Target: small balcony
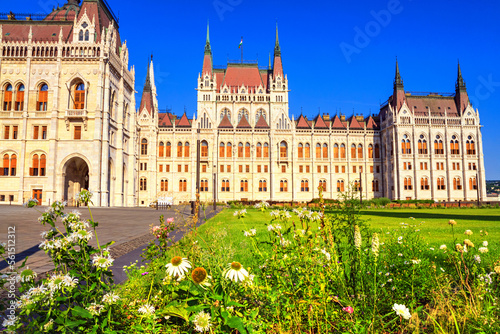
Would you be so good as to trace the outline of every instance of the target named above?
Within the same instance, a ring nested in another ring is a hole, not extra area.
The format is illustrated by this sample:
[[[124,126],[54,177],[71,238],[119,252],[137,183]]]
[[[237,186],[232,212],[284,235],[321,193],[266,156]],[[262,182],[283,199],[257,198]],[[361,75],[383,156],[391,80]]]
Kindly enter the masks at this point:
[[[68,118],[87,118],[87,110],[85,109],[67,109],[66,112],[65,117]]]

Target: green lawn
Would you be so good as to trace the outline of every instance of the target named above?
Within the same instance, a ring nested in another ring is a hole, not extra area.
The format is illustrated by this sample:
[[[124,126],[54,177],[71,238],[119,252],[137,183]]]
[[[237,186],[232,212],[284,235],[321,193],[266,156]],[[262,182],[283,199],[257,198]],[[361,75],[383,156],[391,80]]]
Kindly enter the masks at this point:
[[[490,252],[498,252],[500,248],[500,209],[461,209],[457,208],[435,209],[421,209],[400,208],[396,209],[371,209],[362,211],[362,219],[366,220],[372,232],[379,232],[383,239],[387,232],[402,227],[401,223],[406,223],[410,225],[417,225],[416,229],[420,230],[421,235],[431,248],[445,243],[453,247],[453,237],[448,222],[451,218],[456,221],[455,230],[455,236],[461,243],[466,237],[479,246],[482,241],[487,240],[490,246]],[[271,223],[270,209],[264,212],[251,208],[247,208],[247,213],[244,219],[238,219],[232,215],[236,209],[226,209],[203,225],[199,229],[200,236],[217,234],[217,240],[230,246],[235,259],[243,262],[252,260],[247,249],[252,246],[250,239],[244,236],[243,231],[255,228],[257,232],[257,239],[264,240],[268,238],[267,225]],[[300,227],[299,219],[292,213],[293,221]],[[465,230],[471,230],[473,235],[467,237],[463,234]],[[488,236],[484,235],[484,231],[488,232]],[[313,229],[318,228],[314,225]]]

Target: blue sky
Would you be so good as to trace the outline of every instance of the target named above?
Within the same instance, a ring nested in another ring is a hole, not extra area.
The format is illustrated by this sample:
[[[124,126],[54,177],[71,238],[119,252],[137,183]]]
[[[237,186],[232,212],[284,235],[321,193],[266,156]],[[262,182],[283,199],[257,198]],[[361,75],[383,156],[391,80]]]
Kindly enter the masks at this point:
[[[284,70],[289,80],[290,114],[299,115],[301,110],[310,117],[316,116],[318,112],[334,114],[338,111],[348,115],[377,113],[381,102],[385,101],[392,92],[395,62],[397,55],[406,91],[453,92],[457,73],[457,59],[459,59],[469,95],[474,105],[480,112],[487,179],[500,179],[500,157],[497,146],[500,119],[497,115],[500,104],[500,67],[498,63],[500,48],[499,20],[500,4],[496,1],[429,1],[425,0],[355,1],[269,1],[251,0],[155,1],[107,0],[120,19],[120,34],[130,47],[130,63],[136,66],[137,105],[144,84],[148,58],[153,53],[160,109],[171,108],[174,113],[182,114],[185,108],[191,118],[196,111],[196,80],[202,66],[207,20],[210,20],[210,37],[215,65],[225,65],[228,59],[240,59],[239,41],[243,35],[244,59],[259,60],[259,65],[267,65],[269,54],[274,48],[276,20],[279,26],[279,34]],[[26,0],[1,4],[1,11],[29,12],[40,13],[52,8],[57,0]]]

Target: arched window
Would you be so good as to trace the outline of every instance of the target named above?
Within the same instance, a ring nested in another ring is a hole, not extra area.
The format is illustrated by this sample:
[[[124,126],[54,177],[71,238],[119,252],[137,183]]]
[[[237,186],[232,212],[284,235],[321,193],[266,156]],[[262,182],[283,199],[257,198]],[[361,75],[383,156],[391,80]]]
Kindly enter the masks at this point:
[[[344,192],[344,181],[342,180],[338,180],[337,183],[337,192]]]
[[[85,107],[85,85],[81,82],[74,85],[74,95],[73,100],[74,102],[73,109],[84,109]]]
[[[223,158],[224,156],[225,158],[225,145],[222,141],[219,146],[219,157]]]
[[[4,176],[8,176],[9,174],[9,156],[8,154],[4,154],[3,159],[3,166],[0,170],[0,175]]]
[[[472,190],[477,190],[477,186],[476,179],[475,177],[471,177],[469,180],[469,189]]]
[[[171,157],[171,143],[169,142],[167,142],[166,147],[165,156],[167,157]]]
[[[468,155],[475,155],[476,153],[474,140],[473,140],[472,136],[468,136],[468,138],[466,142],[466,150]]]
[[[227,179],[223,179],[222,182],[221,191],[224,192],[229,192],[230,190],[229,180]]]
[[[410,141],[407,135],[405,134],[401,142],[402,154],[411,154],[411,146]]]
[[[354,191],[361,191],[360,185],[360,181],[358,180],[354,180]]]
[[[288,184],[287,180],[280,180],[280,192],[288,192]]]
[[[257,109],[255,121],[257,123],[261,115],[266,121],[266,113],[263,109],[259,109],[258,111]]]
[[[243,192],[248,192],[248,180],[241,180],[240,183],[240,191]]]
[[[12,86],[11,84],[7,84],[4,89],[3,109],[5,111],[10,111],[12,107]]]
[[[89,30],[86,30],[85,33],[85,41],[89,41]]]
[[[440,177],[438,178],[437,179],[437,189],[440,190],[445,190],[445,183],[444,178]]]
[[[140,191],[146,191],[147,189],[147,182],[146,178],[142,177],[141,179],[140,177],[140,188],[139,186]]]
[[[16,154],[12,154],[10,158],[10,174],[11,176],[15,176],[16,174],[17,162],[17,158]]]
[[[410,177],[405,177],[404,182],[404,189],[407,190],[412,190],[412,181]]]
[[[168,180],[166,179],[162,179],[161,182],[161,191],[168,191]]]
[[[189,157],[190,155],[190,146],[189,142],[185,142],[184,147],[184,157]]]
[[[256,157],[258,158],[262,158],[262,145],[259,141],[257,144]]]
[[[303,148],[303,144],[301,143],[299,143],[298,148],[298,158],[303,158],[304,156]]]
[[[325,142],[322,147],[323,148],[322,152],[323,150],[322,154],[323,152],[323,158],[328,158],[328,146]]]
[[[220,116],[220,120],[222,120],[222,118],[226,115],[228,118],[230,122],[231,120],[231,112],[227,109],[223,109],[221,112]]]
[[[265,154],[263,154],[264,158],[268,158],[269,156],[269,146],[267,142],[265,143],[264,144],[264,149],[263,153]]]
[[[310,144],[308,143],[305,144],[304,157],[308,159],[309,158],[311,157],[310,148]]]
[[[245,117],[248,122],[249,118],[249,115],[247,110],[245,109],[241,109],[238,114],[238,123],[240,122],[242,117]]]
[[[371,159],[373,158],[373,145],[371,144],[369,144],[368,149],[368,158]]]
[[[434,142],[434,148],[435,154],[444,154],[443,142],[440,137],[441,136],[437,136],[435,141]]]
[[[418,141],[418,153],[421,154],[428,154],[427,142],[424,136],[422,135],[420,135],[420,137]]]
[[[240,142],[238,145],[238,157],[243,157],[244,148],[243,147],[243,143]]]
[[[421,190],[429,190],[429,186],[428,179],[427,177],[422,177],[420,181],[421,181]]]
[[[232,156],[232,145],[229,141],[226,146],[226,157],[231,158]]]
[[[204,140],[201,143],[201,157],[206,158],[208,158],[209,153],[208,150],[208,142]],[[185,144],[189,145],[188,143]]]
[[[147,155],[148,142],[147,139],[143,138],[141,141],[141,155]]]
[[[334,158],[338,159],[339,157],[339,145],[336,143],[335,142],[333,149],[334,149],[333,156],[334,154]]]
[[[259,192],[267,192],[267,181],[265,180],[259,180]]]
[[[301,192],[307,192],[309,191],[309,187],[308,180],[301,180]]]
[[[379,144],[375,144],[375,159],[379,159],[380,157],[380,151]]]
[[[454,134],[450,142],[450,148],[451,154],[457,155],[460,154],[459,148],[459,144],[456,136]]]
[[[351,147],[351,154],[350,158],[351,158],[355,159],[356,157],[356,144],[352,144]]]
[[[159,147],[159,157],[163,157],[165,152],[165,146],[163,142],[160,142]]]
[[[23,84],[19,84],[17,87],[16,93],[15,110],[18,111],[22,111],[24,108],[24,94],[25,88]]]
[[[41,176],[45,176],[46,174],[46,155],[44,154],[43,153],[40,157],[40,170],[39,175]]]
[[[245,145],[245,157],[248,158],[250,157],[250,143],[247,142]]]
[[[358,159],[362,159],[363,157],[363,148],[362,144],[358,144],[358,150],[357,155],[358,153]]]
[[[30,168],[30,176],[38,176],[39,174],[39,158],[38,154],[34,154],[32,158],[32,168]]]
[[[183,150],[183,146],[182,142],[178,142],[177,149],[177,157],[182,157]]]
[[[47,109],[48,95],[48,85],[44,83],[39,86],[38,95],[38,99],[36,107],[37,112],[38,111],[46,111]]]
[[[347,158],[346,157],[346,149],[345,144],[342,143],[340,147],[340,157],[343,159]]]
[[[283,140],[280,144],[280,157],[283,158],[287,158],[287,143],[284,141]]]
[[[379,184],[378,179],[374,179],[373,181],[372,179],[372,191],[374,192],[378,192],[379,190]]]
[[[321,157],[321,144],[319,143],[316,144],[315,155],[316,159],[320,159]]]
[[[200,192],[208,192],[208,180],[206,179],[202,179],[200,182]]]
[[[187,190],[187,180],[183,179],[182,179],[180,180],[179,181],[179,192],[186,192]]]
[[[84,39],[84,35],[83,30],[80,30],[79,33],[79,37],[78,39],[79,41],[83,41]]]
[[[322,179],[324,180],[320,180],[319,182],[318,191],[321,187],[321,191],[324,191],[322,192],[326,191],[327,187],[326,186],[326,180]]]
[[[455,177],[453,181],[453,184],[454,190],[460,190],[462,189],[461,180],[459,177]]]

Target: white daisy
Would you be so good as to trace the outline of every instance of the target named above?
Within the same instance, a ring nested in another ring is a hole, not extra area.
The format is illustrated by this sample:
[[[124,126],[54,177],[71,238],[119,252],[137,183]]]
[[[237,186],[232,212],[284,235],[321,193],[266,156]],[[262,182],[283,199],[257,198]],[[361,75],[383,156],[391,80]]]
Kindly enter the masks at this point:
[[[244,236],[247,237],[252,237],[256,235],[256,229],[251,229],[248,231],[244,231]]]
[[[168,275],[173,277],[182,276],[187,272],[190,267],[191,269],[191,263],[186,259],[188,258],[181,258],[180,256],[176,256],[171,259],[171,262],[166,265]]]
[[[485,247],[489,246],[488,245],[488,241],[483,241],[482,245]]]
[[[98,315],[103,311],[104,307],[104,306],[99,304],[93,303],[89,306],[85,308],[93,315],[96,316]]]
[[[94,266],[101,268],[107,269],[109,267],[113,265],[114,259],[110,256],[94,255],[93,259],[92,261]]]
[[[27,268],[22,271],[20,275],[20,278],[22,282],[27,282],[31,281],[38,276],[37,275],[31,268],[30,270],[28,266]]]
[[[479,247],[478,250],[480,253],[486,253],[488,252],[488,248],[486,247]]]
[[[448,247],[444,244],[440,246],[440,250],[446,250],[447,248]]]
[[[194,317],[193,322],[194,326],[195,324],[195,330],[199,332],[205,332],[209,330],[211,325],[210,321],[211,317],[210,314],[203,312],[205,311],[201,311]]]
[[[235,282],[242,281],[244,281],[249,275],[248,273],[242,266],[239,262],[232,262],[229,266],[229,267],[225,274],[225,278],[227,278]]]
[[[139,313],[143,314],[147,316],[151,315],[155,313],[155,307],[149,304],[145,304],[138,309],[138,313]]]
[[[393,306],[393,309],[396,313],[396,315],[400,316],[407,320],[408,320],[411,318],[411,314],[408,308],[403,304],[399,304],[395,303]]]
[[[106,304],[113,304],[117,302],[120,298],[118,295],[112,292],[108,292],[110,293],[105,294],[102,299],[102,302]]]

